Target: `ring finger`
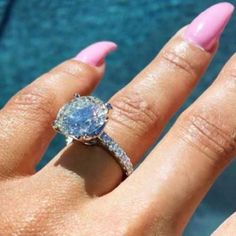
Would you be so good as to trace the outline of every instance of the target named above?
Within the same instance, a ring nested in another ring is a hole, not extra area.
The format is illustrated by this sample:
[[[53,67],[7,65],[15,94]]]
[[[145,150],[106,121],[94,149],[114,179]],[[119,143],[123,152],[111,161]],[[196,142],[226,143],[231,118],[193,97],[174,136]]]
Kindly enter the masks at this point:
[[[147,149],[156,139],[171,116],[179,107],[189,94],[207,67],[216,49],[218,40],[222,31],[227,23],[232,13],[232,7],[229,5],[224,5],[224,11],[217,11],[223,6],[219,4],[210,8],[198,17],[186,28],[177,33],[167,44],[153,61],[139,74],[135,77],[133,81],[114,96],[110,101],[114,108],[106,128],[106,132],[125,150],[133,163],[137,162]],[[122,173],[120,169],[113,160],[102,150],[96,147],[91,148],[83,147],[78,148],[77,145],[73,145],[61,151],[45,170],[59,165],[75,172],[83,178],[88,190],[100,195],[111,190],[121,181]],[[80,155],[78,159],[72,157]],[[87,158],[92,155],[94,158]],[[102,154],[103,158],[99,158]]]

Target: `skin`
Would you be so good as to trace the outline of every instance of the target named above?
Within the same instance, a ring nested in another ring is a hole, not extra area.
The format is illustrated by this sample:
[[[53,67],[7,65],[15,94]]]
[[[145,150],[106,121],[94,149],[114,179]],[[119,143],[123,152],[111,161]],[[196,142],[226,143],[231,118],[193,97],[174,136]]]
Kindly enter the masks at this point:
[[[185,111],[180,116],[173,127],[129,178],[122,181],[122,173],[120,168],[111,156],[98,146],[89,147],[79,143],[72,144],[62,150],[40,172],[34,173],[34,169],[55,134],[50,126],[61,106],[72,98],[73,94],[78,92],[82,95],[88,95],[101,79],[105,65],[93,67],[74,60],[68,60],[42,76],[13,97],[0,112],[1,131],[0,136],[0,232],[4,235],[136,235],[181,235],[192,214],[217,177],[230,162],[236,153],[236,56],[233,55],[209,89],[202,95]],[[114,108],[105,131],[120,144],[131,158],[132,163],[137,163],[147,150],[158,137],[168,121],[188,96],[208,66],[217,48],[209,52],[184,41],[181,31],[172,38],[151,63],[124,88],[112,97],[110,101]],[[233,214],[213,235],[228,235],[236,229],[236,218]]]

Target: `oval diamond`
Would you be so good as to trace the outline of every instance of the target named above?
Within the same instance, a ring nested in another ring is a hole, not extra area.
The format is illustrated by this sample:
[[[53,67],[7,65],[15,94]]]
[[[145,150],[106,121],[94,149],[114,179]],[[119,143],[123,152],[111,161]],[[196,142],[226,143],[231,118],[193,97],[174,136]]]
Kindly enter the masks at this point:
[[[59,112],[55,122],[55,127],[62,133],[67,136],[70,136],[78,138],[83,137],[93,137],[98,135],[103,129],[107,119],[108,109],[100,99],[90,96],[77,97],[62,107]]]

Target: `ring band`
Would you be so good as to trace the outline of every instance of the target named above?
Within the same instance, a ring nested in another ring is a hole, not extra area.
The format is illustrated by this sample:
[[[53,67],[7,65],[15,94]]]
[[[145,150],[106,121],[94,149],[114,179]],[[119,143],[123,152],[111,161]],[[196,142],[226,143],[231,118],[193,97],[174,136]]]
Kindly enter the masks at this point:
[[[104,128],[109,118],[109,112],[112,108],[111,104],[107,103],[103,103],[100,99],[92,96],[81,96],[78,94],[76,94],[73,100],[63,106],[59,111],[57,115],[56,119],[53,124],[53,128],[58,132],[63,134],[66,138],[68,143],[74,140],[79,141],[87,145],[101,145],[112,154],[114,158],[121,167],[125,174],[128,176],[133,172],[133,166],[130,159],[122,148],[105,132],[104,133]]]
[[[127,176],[129,176],[133,171],[133,166],[130,160],[130,159],[122,148],[108,135],[104,132],[99,136],[100,143],[111,152],[118,163],[124,171]]]

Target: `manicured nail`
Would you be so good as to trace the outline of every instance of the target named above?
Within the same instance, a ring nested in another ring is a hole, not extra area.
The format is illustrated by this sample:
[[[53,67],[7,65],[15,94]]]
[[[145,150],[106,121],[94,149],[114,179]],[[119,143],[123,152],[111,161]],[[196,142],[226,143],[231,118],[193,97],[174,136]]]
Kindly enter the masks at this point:
[[[115,50],[116,50],[117,46],[114,42],[106,41],[102,41],[100,42],[99,42],[92,44],[81,51],[75,58],[77,60],[90,65],[95,66],[99,66],[103,63],[106,56],[111,52]]]
[[[231,17],[232,14],[234,10],[234,6],[231,4],[226,2],[222,2],[214,5],[210,7],[197,16],[186,29],[186,30],[183,36],[185,40],[190,42],[206,50],[207,51],[211,51],[220,37],[220,36]]]

